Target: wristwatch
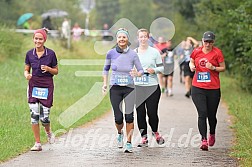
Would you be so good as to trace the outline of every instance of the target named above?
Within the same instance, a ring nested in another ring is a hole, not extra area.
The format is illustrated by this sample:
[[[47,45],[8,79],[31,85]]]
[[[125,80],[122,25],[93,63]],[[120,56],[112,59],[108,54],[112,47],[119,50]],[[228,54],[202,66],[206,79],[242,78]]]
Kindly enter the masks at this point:
[[[216,66],[213,66],[213,71],[216,71]]]

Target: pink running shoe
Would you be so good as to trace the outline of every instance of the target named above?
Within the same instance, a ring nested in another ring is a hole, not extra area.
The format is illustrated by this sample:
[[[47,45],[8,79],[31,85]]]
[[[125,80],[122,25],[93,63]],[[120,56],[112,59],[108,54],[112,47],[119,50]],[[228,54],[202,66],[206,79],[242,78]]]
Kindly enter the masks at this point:
[[[208,151],[208,144],[206,139],[203,139],[202,142],[200,149],[202,149],[204,151]]]
[[[210,134],[209,136],[209,140],[208,143],[209,141],[209,146],[214,146],[215,142],[215,134]]]
[[[138,147],[148,147],[148,141],[147,137],[142,137],[141,142],[142,143],[139,143]]]
[[[157,143],[160,145],[164,144],[165,142],[164,138],[157,132],[152,132],[152,133],[155,138]]]

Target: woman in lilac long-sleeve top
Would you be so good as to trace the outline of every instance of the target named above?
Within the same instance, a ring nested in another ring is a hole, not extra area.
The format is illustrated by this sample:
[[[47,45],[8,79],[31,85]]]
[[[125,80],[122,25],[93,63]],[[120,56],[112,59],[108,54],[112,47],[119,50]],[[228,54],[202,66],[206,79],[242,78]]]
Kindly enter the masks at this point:
[[[137,76],[141,76],[144,72],[139,59],[137,55],[133,50],[128,47],[129,39],[129,34],[127,30],[123,28],[121,28],[116,32],[117,46],[110,50],[107,54],[103,72],[103,92],[105,93],[107,88],[108,76],[109,70],[112,69],[112,73],[110,79],[110,99],[114,113],[115,123],[118,133],[117,142],[118,140],[118,147],[121,148],[123,147],[123,134],[122,130],[124,125],[123,120],[122,102],[124,99],[125,105],[125,111],[124,115],[126,123],[127,142],[125,146],[125,152],[132,152],[131,138],[133,134],[134,124],[134,112],[135,92],[135,88],[134,84],[133,77]]]

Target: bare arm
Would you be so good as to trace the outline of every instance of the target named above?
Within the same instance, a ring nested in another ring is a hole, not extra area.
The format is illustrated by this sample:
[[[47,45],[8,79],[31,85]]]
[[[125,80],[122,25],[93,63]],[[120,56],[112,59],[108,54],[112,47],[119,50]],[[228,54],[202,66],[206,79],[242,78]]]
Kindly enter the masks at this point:
[[[103,75],[103,80],[102,93],[105,94],[106,94],[107,89],[108,75]]]
[[[191,37],[187,37],[187,40],[189,40],[193,43],[193,47],[195,47],[199,46],[199,42],[195,39]]]
[[[31,67],[27,65],[25,65],[24,71],[24,75],[27,80],[30,80],[32,76],[30,73],[30,71]]]
[[[206,62],[206,67],[211,70],[213,70],[219,72],[224,72],[226,68],[225,63],[226,62],[223,62],[219,63],[219,67],[216,67],[212,65],[212,64],[208,62],[207,64]]]
[[[191,57],[189,65],[191,71],[194,72],[196,70],[194,58],[193,60]]]

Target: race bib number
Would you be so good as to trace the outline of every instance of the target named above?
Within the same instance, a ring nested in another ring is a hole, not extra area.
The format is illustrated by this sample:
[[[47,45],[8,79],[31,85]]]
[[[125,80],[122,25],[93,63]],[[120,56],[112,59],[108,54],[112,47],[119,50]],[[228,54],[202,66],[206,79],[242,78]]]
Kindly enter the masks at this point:
[[[145,73],[143,76],[139,77],[135,77],[134,80],[135,84],[149,84],[149,75],[148,77]]]
[[[131,83],[131,79],[130,76],[126,75],[115,75],[115,84],[118,85],[122,86],[129,85]]]
[[[43,88],[33,87],[32,93],[32,97],[40,99],[47,99],[48,97],[48,88]]]
[[[210,75],[210,73],[208,72],[198,72],[197,78],[197,82],[211,82]]]

